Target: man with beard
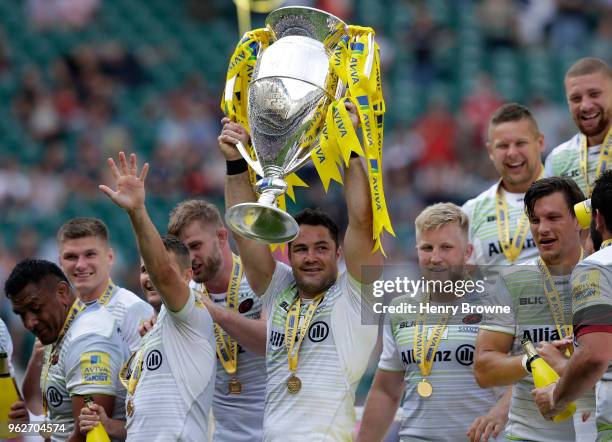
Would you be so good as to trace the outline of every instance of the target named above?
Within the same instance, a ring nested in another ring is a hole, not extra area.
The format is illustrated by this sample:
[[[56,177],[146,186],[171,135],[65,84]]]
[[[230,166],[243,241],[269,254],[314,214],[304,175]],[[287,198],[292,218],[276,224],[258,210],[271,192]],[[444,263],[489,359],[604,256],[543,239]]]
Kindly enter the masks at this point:
[[[168,227],[169,234],[176,236],[184,243],[189,251],[193,273],[193,281],[191,285],[203,294],[202,298],[214,321],[218,360],[213,408],[215,423],[214,441],[247,442],[262,440],[263,413],[266,384],[265,350],[266,334],[266,323],[261,319],[262,304],[249,285],[240,259],[230,248],[228,234],[217,207],[203,200],[188,200],[178,204],[171,212]],[[236,343],[236,327],[245,331]]]
[[[501,179],[487,190],[464,204],[462,208],[470,219],[470,241],[474,246],[474,252],[470,261],[477,265],[509,265],[522,263],[537,256],[537,249],[529,231],[529,223],[524,211],[523,197],[529,186],[541,176],[543,170],[541,157],[544,147],[544,139],[532,114],[526,107],[515,103],[509,103],[498,108],[490,119],[487,146],[489,157]]]
[[[592,211],[591,234],[594,246],[597,251],[579,263],[572,273],[571,280],[574,344],[575,349],[560,379],[548,386],[533,391],[538,408],[544,417],[550,419],[583,394],[596,386],[596,421],[598,433],[597,441],[612,441],[612,269],[612,216],[612,170],[603,172],[595,182],[591,199]]]
[[[594,180],[604,171],[610,167],[612,155],[612,70],[604,61],[596,58],[582,58],[573,64],[566,73],[564,83],[568,107],[579,133],[566,142],[556,147],[548,156],[545,163],[545,175],[550,176],[567,176],[575,180],[585,195],[590,196]]]
[[[268,316],[268,338],[266,352],[267,382],[263,438],[268,441],[290,440],[294,441],[349,440],[355,424],[354,397],[357,384],[366,369],[368,359],[376,341],[377,326],[361,324],[362,303],[364,313],[372,308],[366,304],[371,300],[362,300],[362,284],[372,282],[366,279],[361,271],[367,267],[380,268],[384,259],[380,251],[374,252],[371,199],[367,175],[359,157],[354,155],[344,173],[344,191],[348,214],[348,225],[344,239],[345,271],[339,272],[338,263],[341,253],[336,222],[319,210],[307,209],[294,216],[299,228],[298,236],[288,245],[289,266],[275,261],[267,245],[235,235],[250,286],[261,297]],[[218,144],[227,162],[226,193],[226,207],[255,200],[246,165],[235,146],[238,140],[244,141],[245,129],[225,118]],[[353,126],[357,126],[358,119],[355,105],[346,104]]]
[[[540,253],[539,257],[523,265],[510,268],[497,275],[492,288],[491,304],[511,307],[511,313],[485,316],[478,335],[474,371],[479,384],[484,387],[513,385],[511,405],[506,433],[506,439],[544,442],[575,441],[575,424],[571,418],[559,423],[548,422],[539,416],[530,394],[534,385],[521,344],[522,338],[528,338],[535,343],[539,343],[538,353],[558,372],[563,372],[567,360],[559,348],[571,344],[571,296],[569,285],[571,272],[581,258],[580,227],[573,210],[574,204],[583,200],[584,196],[574,181],[566,177],[552,177],[539,180],[531,185],[525,196],[525,204],[530,223],[531,231]],[[591,433],[594,426],[591,419]]]
[[[435,282],[461,282],[467,278],[466,265],[473,248],[468,241],[468,220],[466,214],[452,203],[438,203],[423,210],[415,220],[418,263],[426,287],[434,286],[434,292],[425,290],[396,297],[391,306],[409,305],[415,307],[414,313],[390,313],[385,319],[383,335],[383,349],[374,380],[367,399],[359,434],[358,442],[379,441],[383,439],[403,396],[403,417],[399,435],[402,441],[424,440],[440,442],[473,441],[488,440],[501,432],[506,421],[507,407],[504,401],[496,402],[496,392],[492,389],[481,389],[476,383],[472,369],[474,346],[479,327],[477,315],[453,314],[421,312],[421,306],[451,307],[462,303],[477,304],[482,295],[475,291],[460,298],[456,291],[444,292],[435,288]]]

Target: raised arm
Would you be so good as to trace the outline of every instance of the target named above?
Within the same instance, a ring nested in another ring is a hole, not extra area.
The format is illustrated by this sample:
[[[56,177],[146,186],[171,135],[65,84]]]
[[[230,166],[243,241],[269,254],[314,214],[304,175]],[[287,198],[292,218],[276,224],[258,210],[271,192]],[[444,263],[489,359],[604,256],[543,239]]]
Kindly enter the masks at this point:
[[[129,168],[125,153],[119,152],[119,169],[112,158],[107,161],[112,174],[116,181],[116,192],[104,185],[98,186],[112,201],[127,212],[134,230],[139,251],[142,257],[152,282],[167,306],[172,311],[180,311],[188,301],[190,291],[189,286],[172,263],[159,234],[148,214],[145,205],[145,189],[144,184],[148,170],[148,164],[144,164],[142,171],[138,174],[136,155],[130,154]]]
[[[249,175],[241,155],[235,146],[240,140],[245,146],[249,138],[247,131],[239,124],[225,118],[222,120],[223,128],[218,138],[219,148],[226,160],[228,170],[225,187],[225,200],[227,209],[241,203],[257,201],[249,179]],[[245,238],[239,235],[234,235],[238,249],[250,287],[259,296],[264,294],[273,276],[275,265],[270,249],[266,244]]]
[[[383,266],[383,257],[380,251],[371,253],[374,246],[373,231],[373,224],[370,187],[364,167],[359,157],[351,157],[349,167],[345,169],[345,182],[344,191],[348,214],[348,225],[344,240],[344,252],[347,269],[352,277],[358,281],[368,283],[373,281],[364,281],[362,271],[364,266]],[[345,104],[354,125],[357,125],[357,112],[353,103]],[[375,271],[371,276],[375,279],[377,275]]]

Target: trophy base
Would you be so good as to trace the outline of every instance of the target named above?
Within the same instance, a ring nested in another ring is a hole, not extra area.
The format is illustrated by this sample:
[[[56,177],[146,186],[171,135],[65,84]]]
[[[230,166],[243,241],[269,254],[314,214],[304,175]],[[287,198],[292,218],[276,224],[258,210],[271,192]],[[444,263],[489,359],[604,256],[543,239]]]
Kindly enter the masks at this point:
[[[270,244],[277,244],[289,242],[296,238],[299,232],[299,226],[292,216],[277,208],[257,203],[242,203],[228,209],[225,218],[228,225],[233,231],[247,238]]]

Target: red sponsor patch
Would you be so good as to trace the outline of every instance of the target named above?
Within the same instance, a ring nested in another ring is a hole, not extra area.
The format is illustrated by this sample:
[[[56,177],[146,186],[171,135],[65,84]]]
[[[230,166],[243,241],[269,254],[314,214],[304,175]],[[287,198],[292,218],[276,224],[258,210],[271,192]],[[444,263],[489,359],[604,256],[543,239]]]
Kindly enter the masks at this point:
[[[253,299],[250,298],[245,300],[239,305],[238,310],[240,314],[250,311],[253,306],[254,303]]]
[[[482,314],[471,314],[466,316],[465,316],[462,321],[463,323],[468,324],[476,324],[482,321]]]

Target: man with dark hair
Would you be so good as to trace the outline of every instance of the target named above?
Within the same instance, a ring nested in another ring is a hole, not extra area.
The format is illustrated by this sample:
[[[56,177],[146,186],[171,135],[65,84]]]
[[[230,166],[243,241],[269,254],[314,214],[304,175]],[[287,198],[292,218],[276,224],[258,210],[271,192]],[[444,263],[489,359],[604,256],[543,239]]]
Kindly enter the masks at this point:
[[[487,148],[489,156],[501,179],[495,184],[481,194],[465,203],[462,208],[470,220],[470,242],[475,246],[471,261],[478,265],[519,264],[534,258],[538,253],[533,239],[529,233],[528,220],[524,212],[523,197],[529,186],[542,175],[541,155],[544,147],[544,139],[532,114],[526,107],[516,103],[509,103],[498,108],[491,118],[489,123]]]
[[[79,411],[84,405],[84,396],[92,396],[95,403],[104,408],[107,415],[120,419],[124,416],[124,404],[125,392],[118,379],[120,367],[129,356],[127,345],[117,330],[116,321],[109,312],[96,303],[88,305],[79,300],[65,275],[56,265],[48,261],[27,259],[17,264],[5,282],[5,293],[12,303],[13,311],[20,316],[25,327],[35,335],[47,349],[44,357],[40,387],[43,393],[43,413],[51,424],[63,424],[68,432],[57,432],[50,436],[52,441],[81,440],[76,423]]]
[[[368,180],[360,158],[352,157],[344,175],[344,190],[348,213],[348,223],[343,248],[347,270],[339,274],[338,263],[341,252],[334,235],[338,228],[325,217],[315,217],[316,212],[309,211],[295,217],[301,220],[298,236],[290,243],[288,249],[290,266],[275,261],[267,245],[235,235],[250,286],[262,299],[268,315],[267,370],[267,384],[264,423],[264,440],[349,440],[354,427],[354,397],[357,384],[364,372],[377,335],[377,326],[361,324],[361,312],[369,310],[368,304],[362,307],[361,284],[373,281],[365,280],[362,271],[367,267],[377,268],[383,261],[381,251],[373,252],[372,211]],[[255,197],[249,181],[246,162],[242,159],[235,145],[239,140],[245,143],[248,137],[243,127],[224,118],[224,127],[218,139],[220,148],[228,163],[228,173],[226,181],[226,206],[231,207],[239,203],[254,201]],[[346,105],[354,127],[358,122],[356,108],[352,105]]]
[[[185,245],[177,237],[170,235],[166,235],[161,238],[165,248],[171,258],[171,262],[175,264],[180,274],[184,275],[188,275],[187,281],[191,280],[192,273],[189,252]],[[161,297],[153,285],[150,278],[144,262],[141,256],[140,261],[140,282],[143,293],[147,302],[154,308],[156,317],[159,313],[163,302]]]
[[[541,442],[575,441],[574,422],[570,419],[556,424],[542,419],[530,394],[534,386],[520,342],[524,337],[540,344],[538,352],[559,373],[563,372],[568,359],[561,353],[571,342],[571,296],[569,288],[570,274],[581,258],[580,228],[573,209],[574,205],[584,199],[584,195],[573,180],[562,177],[543,178],[531,184],[525,195],[525,204],[530,223],[531,232],[538,248],[539,257],[530,262],[501,271],[497,276],[490,294],[492,305],[510,306],[511,314],[486,314],[478,335],[474,370],[478,383],[483,387],[513,385],[506,437],[513,440],[526,440]]]
[[[208,439],[210,409],[213,396],[215,372],[214,341],[212,318],[197,292],[189,287],[189,273],[181,272],[177,261],[167,252],[160,236],[149,216],[145,204],[145,188],[144,183],[148,169],[146,163],[139,174],[135,155],[131,154],[129,164],[124,153],[119,153],[119,168],[111,158],[108,162],[110,170],[115,180],[116,190],[104,185],[98,186],[114,203],[126,212],[132,225],[141,257],[153,285],[163,300],[163,306],[154,327],[143,337],[139,348],[122,371],[122,380],[127,387],[127,439],[131,441],[171,440],[200,441]]]
[[[250,442],[262,439],[263,414],[266,385],[265,351],[266,341],[266,324],[262,317],[262,302],[252,290],[244,273],[241,258],[230,249],[228,233],[218,209],[214,204],[200,199],[182,201],[171,210],[167,232],[180,238],[188,249],[193,273],[192,287],[202,293],[202,298],[215,323],[217,370],[213,411],[215,418],[214,440],[220,442]],[[236,328],[244,331],[237,340]]]
[[[572,272],[571,281],[574,343],[575,350],[559,380],[549,386],[534,391],[536,402],[543,416],[550,419],[586,392],[596,386],[596,407],[597,441],[612,441],[612,363],[612,248],[612,209],[612,171],[608,171],[602,173],[595,182],[591,199],[592,215],[592,228],[597,234],[592,237],[599,250],[580,262]]]
[[[612,155],[612,71],[605,61],[596,58],[589,57],[578,60],[570,67],[565,76],[564,84],[568,107],[579,133],[566,142],[556,147],[546,158],[545,171],[546,176],[567,176],[575,180],[586,195],[590,196],[594,180],[605,170],[610,167]]]

